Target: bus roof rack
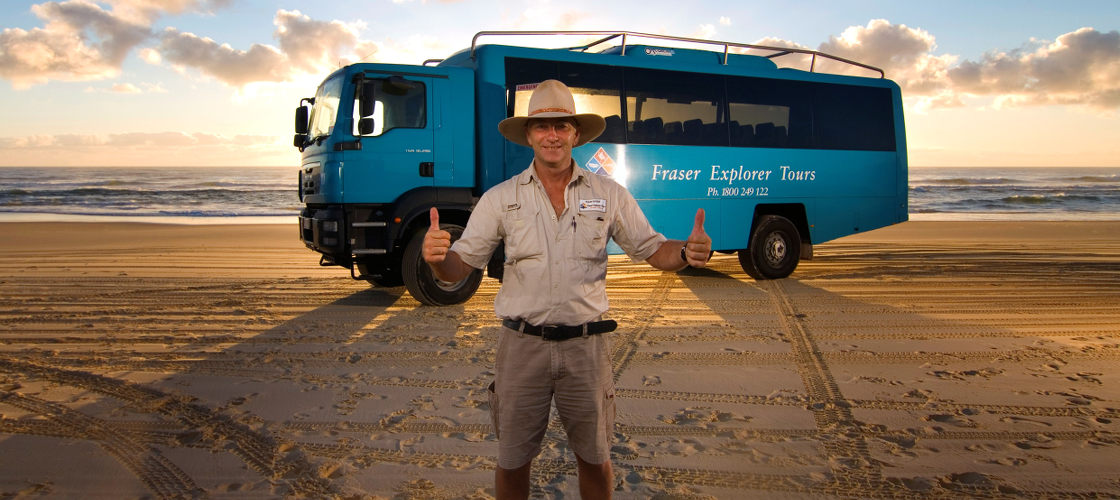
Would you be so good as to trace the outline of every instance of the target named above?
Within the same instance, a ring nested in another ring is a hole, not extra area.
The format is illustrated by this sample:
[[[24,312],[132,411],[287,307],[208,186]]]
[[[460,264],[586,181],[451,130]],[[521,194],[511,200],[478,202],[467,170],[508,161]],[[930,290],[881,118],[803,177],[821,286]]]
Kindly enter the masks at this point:
[[[880,68],[861,63],[837,56],[813,50],[785,47],[779,47],[708,40],[624,31],[482,31],[475,34],[472,40],[470,56],[473,60],[479,39],[485,36],[525,36],[548,35],[581,36],[600,36],[604,37],[585,45],[570,47],[566,50],[587,51],[593,47],[615,39],[620,38],[622,55],[626,53],[627,37],[644,38],[710,45],[722,46],[723,54],[722,64],[727,65],[731,47],[749,49],[770,51],[775,52],[762,57],[773,59],[792,54],[802,54],[811,56],[809,72],[815,72],[816,57],[823,58],[847,64],[879,73],[880,78],[885,78],[885,72]]]

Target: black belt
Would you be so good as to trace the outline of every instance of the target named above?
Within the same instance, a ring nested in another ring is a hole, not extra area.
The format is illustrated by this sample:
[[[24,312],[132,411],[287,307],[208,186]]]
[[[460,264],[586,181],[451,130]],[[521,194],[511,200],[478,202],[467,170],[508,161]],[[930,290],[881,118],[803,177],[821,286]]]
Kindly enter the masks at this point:
[[[532,325],[523,321],[508,319],[503,319],[503,326],[516,331],[540,337],[545,340],[560,341],[587,335],[594,335],[614,331],[617,327],[616,321],[612,320],[597,321],[575,326],[561,325]]]

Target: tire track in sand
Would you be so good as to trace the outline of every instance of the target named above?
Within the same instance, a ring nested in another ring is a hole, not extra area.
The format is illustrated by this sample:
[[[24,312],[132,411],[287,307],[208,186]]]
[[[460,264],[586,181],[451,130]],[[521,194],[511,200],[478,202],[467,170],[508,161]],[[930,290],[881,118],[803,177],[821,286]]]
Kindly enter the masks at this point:
[[[42,416],[61,427],[63,431],[74,437],[93,441],[127,468],[157,497],[166,499],[198,497],[205,492],[186,473],[152,447],[142,445],[123,432],[119,431],[102,420],[71,409],[60,404],[13,392],[0,393],[0,403],[11,405]]]
[[[169,394],[147,387],[86,372],[66,370],[0,357],[0,372],[28,378],[44,380],[63,385],[87,390],[115,398],[142,412],[159,414],[175,419],[190,429],[197,429],[204,438],[219,442],[228,442],[233,453],[240,458],[251,468],[272,481],[287,487],[289,495],[312,497],[330,496],[339,493],[333,485],[317,475],[315,469],[298,450],[293,452],[272,437],[253,430],[228,416],[217,413],[201,405],[190,402],[188,398]],[[121,433],[106,435],[111,446],[116,446],[117,439],[124,439]],[[71,414],[70,419],[77,421],[80,417]]]
[[[790,342],[796,366],[806,388],[809,409],[813,416],[820,434],[820,442],[825,451],[839,493],[861,495],[872,491],[884,493],[903,493],[905,489],[883,480],[881,468],[878,461],[872,457],[860,425],[851,412],[850,404],[841,392],[812,336],[800,320],[798,313],[780,280],[758,281],[758,286],[769,294],[778,313],[777,317]]]

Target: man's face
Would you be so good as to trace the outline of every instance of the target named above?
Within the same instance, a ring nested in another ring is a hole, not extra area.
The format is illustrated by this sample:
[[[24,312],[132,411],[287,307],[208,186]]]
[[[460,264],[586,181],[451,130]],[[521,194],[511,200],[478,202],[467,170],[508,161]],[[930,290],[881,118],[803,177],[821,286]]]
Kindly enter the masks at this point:
[[[579,131],[575,121],[568,118],[530,119],[526,125],[527,142],[533,148],[536,160],[548,167],[561,168],[567,168],[570,164],[572,147],[579,140]]]

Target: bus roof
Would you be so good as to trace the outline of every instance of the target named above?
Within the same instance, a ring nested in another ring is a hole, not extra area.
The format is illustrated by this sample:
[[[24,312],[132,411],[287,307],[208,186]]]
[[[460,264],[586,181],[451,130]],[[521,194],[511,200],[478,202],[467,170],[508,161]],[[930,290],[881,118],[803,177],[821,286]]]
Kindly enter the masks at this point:
[[[669,55],[676,57],[682,56],[698,62],[702,58],[713,63],[725,65],[757,65],[760,69],[777,67],[774,60],[793,55],[801,55],[809,58],[809,73],[817,72],[818,58],[847,65],[877,73],[880,78],[885,78],[885,72],[880,68],[822,52],[805,49],[736,43],[624,31],[481,31],[474,36],[469,51],[464,51],[472,60],[479,47],[479,39],[484,37],[503,36],[507,37],[550,36],[560,37],[569,36],[587,37],[592,36],[602,37],[588,43],[561,49],[578,52],[587,52],[628,56],[644,56],[659,57]],[[698,45],[706,48],[700,50],[683,47],[665,47],[633,44],[627,42],[636,38],[666,41],[679,44]],[[750,55],[732,52],[733,50],[763,52],[757,55]],[[610,41],[618,43],[601,48]],[[439,60],[428,60],[425,64],[439,62]],[[718,48],[718,52],[707,47]]]

